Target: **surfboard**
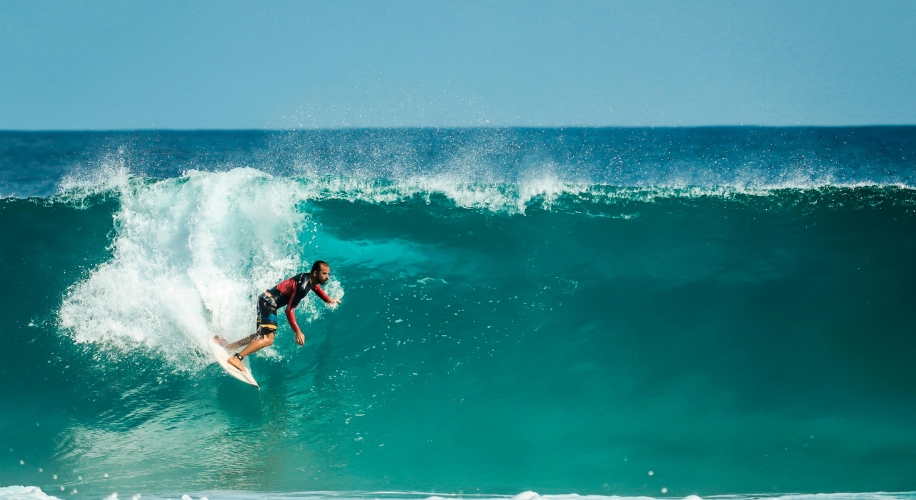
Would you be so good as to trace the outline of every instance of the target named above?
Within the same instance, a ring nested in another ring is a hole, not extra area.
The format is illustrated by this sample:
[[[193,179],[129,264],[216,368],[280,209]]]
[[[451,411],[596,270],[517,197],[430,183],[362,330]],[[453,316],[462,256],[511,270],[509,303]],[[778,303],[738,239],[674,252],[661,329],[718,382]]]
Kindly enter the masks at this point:
[[[228,374],[241,381],[259,388],[258,384],[251,373],[250,364],[247,358],[243,360],[243,366],[247,369],[244,371],[239,370],[228,363],[227,361],[233,354],[219,344],[212,338],[209,341],[209,347],[216,361],[224,370]]]

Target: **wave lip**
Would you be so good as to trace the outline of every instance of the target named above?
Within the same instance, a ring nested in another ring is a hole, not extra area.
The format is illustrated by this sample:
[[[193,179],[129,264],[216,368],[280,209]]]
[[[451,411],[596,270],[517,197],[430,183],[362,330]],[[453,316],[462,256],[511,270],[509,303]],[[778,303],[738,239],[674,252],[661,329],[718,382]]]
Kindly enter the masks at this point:
[[[803,197],[841,191],[864,196],[893,192],[906,203],[916,202],[916,185],[896,180],[885,182],[836,180],[804,178],[788,179],[731,179],[726,182],[689,184],[682,179],[659,180],[655,182],[605,183],[565,180],[550,169],[542,169],[511,181],[473,181],[453,173],[418,175],[397,179],[344,175],[275,176],[257,169],[248,167],[216,172],[189,170],[179,177],[159,180],[132,173],[124,164],[112,161],[103,168],[81,175],[68,176],[61,184],[59,191],[50,201],[80,207],[90,203],[97,197],[115,196],[128,201],[143,196],[144,191],[179,189],[186,182],[200,182],[204,179],[214,179],[212,190],[220,182],[239,182],[238,186],[253,189],[260,183],[261,189],[277,191],[279,198],[292,197],[296,203],[329,200],[338,200],[376,204],[395,204],[417,199],[430,203],[442,200],[461,208],[511,214],[525,214],[530,208],[561,209],[569,204],[585,202],[609,205],[624,202],[650,202],[667,199],[694,199],[698,198],[731,200],[787,196]]]
[[[752,185],[736,184],[707,186],[697,185],[663,185],[627,186],[563,181],[552,174],[516,182],[488,183],[470,183],[448,176],[432,176],[411,178],[401,181],[337,177],[311,178],[298,179],[309,201],[338,200],[376,204],[394,204],[419,199],[429,204],[441,199],[461,208],[512,214],[525,214],[532,206],[550,210],[561,210],[571,202],[610,205],[623,202],[651,202],[668,199],[710,199],[737,200],[791,196],[801,198],[839,193],[849,193],[856,197],[884,196],[888,193],[893,193],[905,202],[916,203],[916,189],[905,184],[848,183]]]

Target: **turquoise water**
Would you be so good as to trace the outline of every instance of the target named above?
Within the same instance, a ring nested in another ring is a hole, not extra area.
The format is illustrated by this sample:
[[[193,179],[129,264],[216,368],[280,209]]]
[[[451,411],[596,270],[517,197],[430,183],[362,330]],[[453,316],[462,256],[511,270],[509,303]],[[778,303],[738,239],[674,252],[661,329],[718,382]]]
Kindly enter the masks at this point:
[[[375,498],[389,490],[394,499],[446,495],[578,494],[665,497],[807,493],[858,493],[916,490],[916,329],[916,128],[734,129],[458,130],[60,134],[0,133],[0,275],[5,353],[0,380],[0,486],[31,485],[59,498],[142,494],[144,498],[309,496]],[[260,392],[225,375],[210,359],[204,342],[214,332],[236,339],[253,331],[255,296],[318,258],[332,263],[328,293],[344,301],[335,309],[311,298],[297,313],[308,339],[300,349],[283,321],[274,347],[251,359]],[[28,495],[0,489],[0,499]]]

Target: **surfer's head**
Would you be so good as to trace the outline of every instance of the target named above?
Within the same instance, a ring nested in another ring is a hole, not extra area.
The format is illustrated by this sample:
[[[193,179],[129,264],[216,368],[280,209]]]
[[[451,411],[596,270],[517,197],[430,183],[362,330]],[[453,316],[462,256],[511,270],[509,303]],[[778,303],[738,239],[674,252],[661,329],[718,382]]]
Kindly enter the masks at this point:
[[[318,260],[314,262],[311,270],[310,277],[313,283],[321,285],[326,283],[329,279],[330,267],[328,263],[322,260]]]

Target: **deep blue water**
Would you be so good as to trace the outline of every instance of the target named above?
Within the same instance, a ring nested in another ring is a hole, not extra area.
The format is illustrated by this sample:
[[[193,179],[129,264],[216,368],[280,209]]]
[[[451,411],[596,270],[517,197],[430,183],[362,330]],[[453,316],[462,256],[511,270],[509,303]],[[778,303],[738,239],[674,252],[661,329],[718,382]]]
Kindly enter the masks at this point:
[[[5,346],[0,378],[0,498],[42,498],[7,486],[33,486],[61,498],[201,496],[260,499],[323,491],[318,497],[409,498],[451,494],[515,495],[521,492],[666,497],[844,492],[836,498],[871,500],[913,497],[874,494],[916,488],[916,127],[814,128],[356,130],[287,132],[0,133],[0,329]],[[333,279],[325,289],[344,302],[332,310],[313,298],[297,312],[309,341],[300,349],[282,319],[276,345],[251,359],[261,390],[242,385],[214,365],[204,344],[213,331],[234,339],[253,332],[255,296],[319,258],[331,262]]]

